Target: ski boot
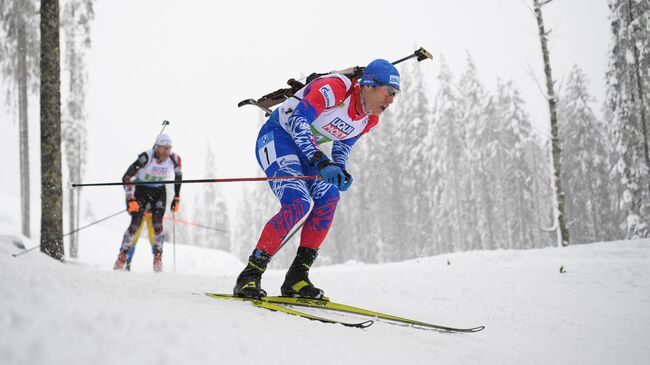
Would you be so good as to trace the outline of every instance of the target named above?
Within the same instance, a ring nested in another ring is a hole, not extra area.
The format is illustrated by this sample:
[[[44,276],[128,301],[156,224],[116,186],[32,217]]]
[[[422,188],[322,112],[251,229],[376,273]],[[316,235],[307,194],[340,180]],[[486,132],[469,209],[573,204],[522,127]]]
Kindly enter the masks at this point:
[[[314,249],[303,247],[298,247],[297,254],[286,275],[285,280],[281,287],[281,295],[288,297],[299,297],[315,299],[325,299],[323,290],[315,287],[308,278],[309,270],[311,266],[317,257],[318,251]]]
[[[119,254],[117,259],[114,265],[114,270],[123,270],[124,268],[127,257],[127,253],[121,251]]]
[[[154,272],[162,272],[163,270],[162,257],[162,251],[161,251],[154,249],[153,258],[153,268]]]
[[[246,267],[239,275],[236,281],[236,284],[233,290],[233,294],[236,296],[260,299],[268,294],[261,287],[261,277],[271,259],[271,255],[259,249],[255,249],[250,257]]]
[[[130,271],[130,267],[133,255],[134,254],[135,244],[133,244],[127,253],[126,264],[124,270],[129,271]]]

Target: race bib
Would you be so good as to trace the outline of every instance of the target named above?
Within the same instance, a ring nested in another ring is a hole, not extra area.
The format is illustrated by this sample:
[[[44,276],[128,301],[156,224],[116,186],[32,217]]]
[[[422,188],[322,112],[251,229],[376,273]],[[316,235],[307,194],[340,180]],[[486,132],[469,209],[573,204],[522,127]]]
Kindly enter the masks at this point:
[[[264,170],[267,170],[272,163],[276,161],[277,157],[273,136],[272,132],[263,136],[259,139],[257,144],[258,150],[258,157]]]

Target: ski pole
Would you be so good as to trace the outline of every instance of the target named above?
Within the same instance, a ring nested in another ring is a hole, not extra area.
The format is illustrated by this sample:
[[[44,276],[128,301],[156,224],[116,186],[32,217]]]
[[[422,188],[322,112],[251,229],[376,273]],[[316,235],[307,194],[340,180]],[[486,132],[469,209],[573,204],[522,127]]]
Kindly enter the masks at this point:
[[[176,221],[175,216],[175,212],[172,212],[173,218],[173,228],[172,232],[173,246],[173,261],[174,273],[176,273],[176,264],[175,245],[176,241],[175,240],[175,223]]]
[[[121,210],[115,213],[96,221],[86,225],[87,226],[80,227],[68,233],[63,234],[64,237],[72,234],[81,230],[102,222],[120,214],[124,212],[126,210],[121,209]],[[13,257],[17,257],[23,255],[36,249],[40,247],[40,244],[31,248],[16,254],[12,254]]]
[[[213,230],[218,232],[229,233],[229,231],[227,230],[212,227],[199,224],[179,219],[175,218],[176,217],[172,218],[166,217],[163,219],[170,221],[178,222],[179,223],[189,225],[195,227],[203,228]]]
[[[293,230],[281,243],[277,251],[279,251],[283,246],[287,244],[296,233],[301,230],[306,221],[311,213],[313,209],[313,207],[311,207],[309,211],[304,217],[302,220]]]
[[[32,251],[36,249],[36,248],[40,248],[40,244],[38,245],[33,247],[17,254],[12,254],[13,257],[17,257]]]
[[[126,211],[122,208],[121,210],[104,218],[101,219],[86,225],[87,226],[80,227],[70,232],[63,235],[64,237],[72,234],[81,230],[102,222],[120,214]]]
[[[279,247],[277,251],[279,251],[284,245],[288,243],[291,239],[303,226],[306,221],[306,216],[305,219],[288,235],[282,242]]]
[[[275,176],[273,177],[258,177],[236,178],[201,179],[187,180],[155,181],[157,182],[140,181],[130,182],[119,182],[97,183],[90,183],[78,184],[72,183],[72,187],[97,186],[106,186],[129,185],[176,184],[199,183],[212,183],[235,182],[264,181],[300,180],[312,180],[321,179],[321,176]]]

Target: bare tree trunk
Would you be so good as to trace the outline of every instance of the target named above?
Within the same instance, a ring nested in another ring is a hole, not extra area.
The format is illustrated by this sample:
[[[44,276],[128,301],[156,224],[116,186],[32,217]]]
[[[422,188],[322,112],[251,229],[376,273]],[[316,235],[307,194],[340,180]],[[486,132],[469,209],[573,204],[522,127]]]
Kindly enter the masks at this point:
[[[75,209],[76,207],[75,202],[75,198],[76,192],[69,188],[68,208],[69,212],[69,219],[68,224],[69,228],[69,232],[74,232],[75,230],[76,219],[75,218]],[[75,239],[76,239],[76,233],[72,233],[74,234],[69,235],[69,254],[71,258],[77,258],[77,247]]]
[[[79,227],[80,223],[80,196],[81,190],[80,188],[75,190],[76,200],[76,227]],[[74,247],[71,247],[71,258],[77,258],[78,256],[79,231],[78,230],[73,234],[74,236]]]
[[[60,84],[59,12],[59,0],[41,0],[41,19],[40,23],[41,39],[41,59],[40,64],[41,74],[40,97],[41,139],[41,251],[59,260],[64,259],[62,223],[61,125]]]
[[[70,228],[70,232],[74,232],[78,226],[79,228],[80,208],[80,197],[81,187],[70,191],[69,206]],[[78,231],[70,235],[70,258],[78,258]],[[72,181],[79,181],[81,174],[81,164],[80,160],[81,153],[80,142],[78,139],[74,145],[77,149],[78,163],[76,164],[77,172],[74,174],[70,174],[76,179]],[[70,167],[74,169],[74,166]]]
[[[549,52],[547,42],[547,33],[544,28],[541,7],[553,0],[547,0],[540,2],[540,0],[533,0],[535,13],[538,25],[540,39],[544,64],[544,70],[546,79],[547,97],[550,112],[551,130],[551,136],[553,171],[553,186],[557,205],[556,210],[556,218],[558,233],[558,246],[565,246],[569,245],[569,231],[566,223],[565,206],[565,198],[561,183],[561,164],[560,160],[561,152],[559,140],[559,133],[557,113],[557,99],[553,88],[554,84],[551,69]]]
[[[27,237],[31,237],[30,222],[30,198],[29,143],[28,125],[27,72],[27,49],[25,15],[25,9],[21,0],[19,7],[16,12],[17,34],[18,67],[19,109],[19,152],[21,195],[21,218],[22,234]]]

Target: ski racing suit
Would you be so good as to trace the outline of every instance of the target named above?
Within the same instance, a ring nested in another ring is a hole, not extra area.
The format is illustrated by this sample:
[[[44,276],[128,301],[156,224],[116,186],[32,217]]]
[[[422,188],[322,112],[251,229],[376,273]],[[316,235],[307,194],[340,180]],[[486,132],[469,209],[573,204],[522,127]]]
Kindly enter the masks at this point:
[[[131,222],[124,234],[120,252],[128,252],[135,236],[141,226],[144,215],[148,204],[151,212],[154,231],[154,243],[152,250],[162,253],[163,241],[163,221],[166,205],[166,190],[165,185],[156,182],[165,180],[173,172],[176,180],[182,180],[182,166],[180,156],[173,151],[169,156],[164,162],[156,158],[155,151],[151,149],[140,154],[135,162],[131,164],[122,178],[123,182],[140,181],[152,182],[151,184],[141,185],[124,185],[125,192],[128,199],[136,199],[139,205],[139,210],[132,215]],[[174,186],[175,196],[179,196],[181,184],[177,182]]]
[[[371,130],[379,121],[378,116],[366,114],[362,106],[358,82],[340,74],[329,74],[316,79],[297,92],[277,108],[261,128],[256,144],[256,159],[268,177],[281,176],[307,176],[320,174],[314,162],[314,155],[323,156],[319,144],[332,141],[331,161],[344,171],[353,146],[360,137]],[[329,231],[340,195],[337,186],[320,180],[283,180],[269,182],[271,189],[280,201],[281,205],[280,211],[268,221],[261,232],[256,248],[273,256],[289,232],[303,217],[309,213],[302,228],[300,246],[318,250]]]

